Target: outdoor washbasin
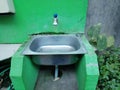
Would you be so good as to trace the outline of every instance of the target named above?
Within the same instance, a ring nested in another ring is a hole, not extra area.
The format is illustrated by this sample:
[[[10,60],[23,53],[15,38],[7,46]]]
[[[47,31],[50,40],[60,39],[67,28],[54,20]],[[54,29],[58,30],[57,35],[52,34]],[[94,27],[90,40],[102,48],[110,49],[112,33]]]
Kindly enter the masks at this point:
[[[59,35],[35,35],[31,36],[31,37],[25,45],[25,47],[22,53],[24,54],[22,55],[27,55],[31,56],[32,60],[35,64],[42,65],[67,65],[76,63],[78,59],[75,58],[80,54],[85,54],[86,52],[86,50],[83,44],[79,35],[73,34],[61,34]]]

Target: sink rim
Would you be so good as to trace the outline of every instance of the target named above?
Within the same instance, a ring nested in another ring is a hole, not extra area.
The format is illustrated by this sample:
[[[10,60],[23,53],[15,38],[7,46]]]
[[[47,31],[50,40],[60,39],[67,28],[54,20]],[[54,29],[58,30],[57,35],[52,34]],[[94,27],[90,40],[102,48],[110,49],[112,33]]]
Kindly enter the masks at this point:
[[[35,35],[31,36],[31,37],[27,42],[27,44],[26,42],[23,50],[22,53],[24,55],[72,55],[83,54],[87,53],[87,51],[82,41],[81,40],[80,35],[76,34],[58,34],[60,35],[56,34],[58,35],[54,34],[56,35]],[[35,40],[37,38],[43,37],[47,37],[48,36],[71,36],[75,38],[79,41],[80,45],[80,48],[78,50],[67,52],[56,52],[58,51],[54,52],[37,52],[30,50],[30,46],[34,39]]]

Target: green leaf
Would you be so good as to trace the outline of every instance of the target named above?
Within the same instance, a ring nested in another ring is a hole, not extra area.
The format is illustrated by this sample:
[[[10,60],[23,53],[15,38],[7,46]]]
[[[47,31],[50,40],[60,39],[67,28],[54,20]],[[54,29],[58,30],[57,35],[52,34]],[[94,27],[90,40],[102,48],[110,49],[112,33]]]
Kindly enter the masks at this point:
[[[113,46],[115,41],[113,36],[108,36],[107,39],[107,47],[109,47]]]
[[[99,35],[97,45],[97,49],[100,51],[106,49],[107,45],[107,43],[106,36],[104,35]]]

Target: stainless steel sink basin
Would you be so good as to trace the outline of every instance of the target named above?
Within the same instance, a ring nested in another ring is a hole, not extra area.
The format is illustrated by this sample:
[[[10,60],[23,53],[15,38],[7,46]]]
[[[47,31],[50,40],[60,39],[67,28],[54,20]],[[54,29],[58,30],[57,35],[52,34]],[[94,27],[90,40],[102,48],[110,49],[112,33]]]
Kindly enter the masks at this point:
[[[65,65],[72,64],[78,61],[74,58],[79,54],[85,54],[86,52],[86,50],[80,38],[80,37],[75,34],[64,34],[62,35],[38,35],[32,36],[30,40],[27,42],[23,51],[23,55],[28,55],[32,56],[32,61],[37,64],[42,65]]]

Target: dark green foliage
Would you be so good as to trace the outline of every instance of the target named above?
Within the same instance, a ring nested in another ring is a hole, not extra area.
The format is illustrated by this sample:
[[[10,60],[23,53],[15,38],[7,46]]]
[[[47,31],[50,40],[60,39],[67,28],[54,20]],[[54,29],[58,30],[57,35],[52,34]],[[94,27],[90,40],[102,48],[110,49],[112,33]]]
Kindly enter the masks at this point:
[[[98,59],[99,67],[100,75],[98,84],[97,89],[98,90],[120,90],[120,47],[116,48],[117,47],[112,47],[108,48],[102,51],[97,51]]]

